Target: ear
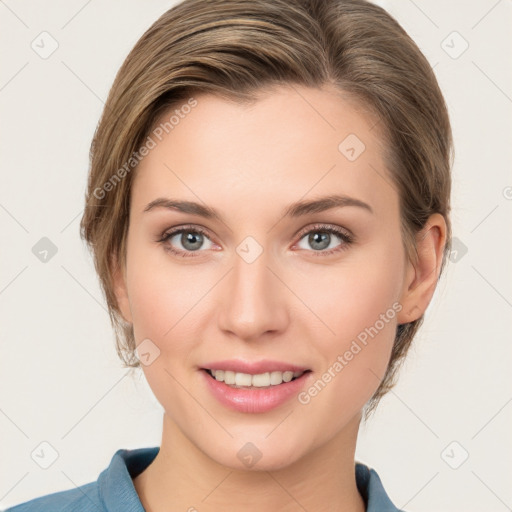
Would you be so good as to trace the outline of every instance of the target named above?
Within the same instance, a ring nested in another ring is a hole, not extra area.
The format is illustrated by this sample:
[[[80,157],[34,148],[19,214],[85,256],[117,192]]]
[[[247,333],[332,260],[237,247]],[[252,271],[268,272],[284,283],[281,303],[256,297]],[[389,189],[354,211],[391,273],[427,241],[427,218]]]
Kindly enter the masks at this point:
[[[430,216],[425,226],[416,236],[418,260],[415,264],[409,260],[400,301],[402,309],[397,316],[398,324],[408,323],[418,319],[424,314],[434,294],[439,276],[443,256],[443,252],[446,242],[446,223],[444,218],[439,212]]]
[[[129,323],[133,323],[126,281],[126,275],[125,268],[121,266],[117,257],[113,256],[111,258],[112,279],[113,289],[116,299],[118,308],[125,321]]]

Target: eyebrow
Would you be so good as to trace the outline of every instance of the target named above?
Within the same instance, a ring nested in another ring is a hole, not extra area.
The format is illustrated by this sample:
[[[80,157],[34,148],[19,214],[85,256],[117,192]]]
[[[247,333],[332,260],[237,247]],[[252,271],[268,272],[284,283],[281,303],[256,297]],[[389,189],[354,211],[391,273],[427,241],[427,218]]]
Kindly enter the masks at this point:
[[[295,218],[314,213],[322,212],[330,209],[350,206],[362,208],[373,214],[374,212],[370,205],[358,199],[344,195],[335,194],[311,200],[304,200],[293,203],[284,209],[281,216]],[[179,200],[168,198],[157,198],[149,203],[142,212],[148,212],[156,208],[163,208],[178,211],[224,222],[223,216],[218,211],[211,207],[196,202]]]

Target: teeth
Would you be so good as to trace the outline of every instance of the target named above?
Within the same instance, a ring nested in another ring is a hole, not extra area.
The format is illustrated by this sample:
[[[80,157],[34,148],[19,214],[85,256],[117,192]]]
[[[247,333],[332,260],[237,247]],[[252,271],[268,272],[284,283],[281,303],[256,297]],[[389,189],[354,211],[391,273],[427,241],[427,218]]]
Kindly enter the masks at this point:
[[[235,373],[231,371],[225,371],[224,373],[224,377],[223,381],[227,384],[235,385]],[[217,379],[217,374],[212,371],[212,375]],[[221,380],[223,379],[219,379],[217,380]]]
[[[235,384],[238,386],[251,386],[252,384],[252,376],[249,374],[239,373],[235,373]]]
[[[233,385],[239,387],[266,387],[278,385],[284,382],[289,382],[294,378],[301,376],[305,372],[297,372],[287,371],[283,372],[279,371],[268,372],[254,375],[230,371],[218,370],[210,370],[213,377],[218,381],[224,382],[229,385]]]

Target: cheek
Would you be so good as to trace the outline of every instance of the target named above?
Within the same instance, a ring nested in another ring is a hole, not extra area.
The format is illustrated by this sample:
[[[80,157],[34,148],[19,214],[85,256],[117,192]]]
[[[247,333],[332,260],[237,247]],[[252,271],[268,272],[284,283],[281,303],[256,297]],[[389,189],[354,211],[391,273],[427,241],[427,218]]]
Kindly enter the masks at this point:
[[[183,267],[170,263],[168,255],[163,251],[140,250],[131,252],[131,259],[128,263],[129,284],[128,284],[136,345],[149,338],[156,347],[149,345],[152,359],[151,363],[142,367],[146,379],[156,398],[172,418],[186,418],[197,414],[194,402],[180,384],[190,379],[190,368],[198,363],[194,358],[194,348],[198,343],[199,338],[192,330],[201,307],[194,308],[209,289],[200,283],[208,283],[208,276],[196,266]]]
[[[386,313],[399,298],[401,286],[402,264],[399,257],[390,252],[391,248],[384,246],[380,248],[375,245],[366,253],[373,253],[368,258],[366,254],[351,256],[335,265],[316,268],[309,271],[303,267],[298,274],[293,268],[287,278],[294,283],[293,288],[306,305],[315,313],[317,320],[322,323],[317,327],[324,336],[314,338],[327,347],[339,345],[336,341],[342,342],[354,338],[361,332],[375,324],[382,314]],[[386,326],[393,320],[396,324],[395,312],[392,308],[388,315]],[[316,322],[314,315],[308,315],[312,322]]]
[[[371,256],[344,262],[335,270],[331,267],[322,272],[316,271],[313,278],[305,275],[295,281],[297,293],[317,316],[309,315],[310,337],[315,346],[315,350],[321,357],[323,367],[317,376],[321,380],[311,394],[319,393],[324,387],[330,390],[322,393],[325,403],[338,403],[342,406],[362,404],[368,400],[377,388],[386,371],[395,337],[398,313],[402,307],[398,301],[401,282],[401,259],[390,246],[382,245],[380,249],[374,246]]]
[[[161,247],[157,249],[153,248],[133,248],[128,263],[128,291],[133,319],[135,338],[138,343],[145,338],[154,339],[156,343],[161,344],[170,339],[187,324],[187,315],[191,313],[195,305],[208,290],[208,284],[212,278],[205,269],[195,265],[183,266],[172,263],[171,258]]]
[[[396,331],[396,313],[385,295],[379,296],[373,294],[363,303],[354,302],[348,306],[340,300],[335,311],[329,316],[331,327],[337,334],[315,338],[315,353],[321,354],[322,366],[317,369],[314,382],[298,396],[299,402],[305,406],[305,411],[316,411],[312,416],[325,415],[321,418],[326,430],[326,435],[333,434],[345,425],[356,412],[360,410],[376,391],[385,374],[390,358]]]

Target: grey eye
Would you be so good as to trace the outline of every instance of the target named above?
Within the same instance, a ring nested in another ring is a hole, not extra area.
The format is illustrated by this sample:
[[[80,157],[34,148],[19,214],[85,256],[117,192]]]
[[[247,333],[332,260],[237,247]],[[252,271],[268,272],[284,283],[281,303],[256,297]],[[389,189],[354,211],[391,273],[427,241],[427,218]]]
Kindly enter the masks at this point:
[[[192,252],[196,252],[202,248],[205,249],[211,248],[212,247],[203,247],[206,241],[212,243],[205,235],[196,231],[188,229],[190,230],[182,230],[178,232],[172,234],[169,238],[168,243],[174,246],[178,245],[177,249]],[[177,244],[181,244],[181,247]]]
[[[312,249],[316,251],[322,251],[326,249],[331,249],[335,247],[330,244],[337,239],[335,238],[341,239],[340,235],[317,229],[305,234],[299,243],[299,248],[308,250]],[[310,247],[305,247],[300,245],[305,238]]]

